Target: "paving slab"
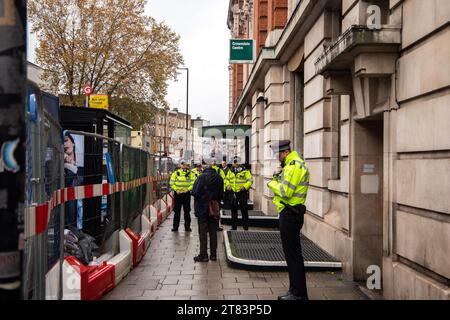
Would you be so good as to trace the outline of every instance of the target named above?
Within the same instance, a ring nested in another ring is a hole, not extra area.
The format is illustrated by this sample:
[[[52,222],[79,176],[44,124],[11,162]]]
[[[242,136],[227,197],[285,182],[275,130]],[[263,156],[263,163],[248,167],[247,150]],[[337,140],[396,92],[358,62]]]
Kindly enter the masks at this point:
[[[279,294],[284,294],[289,286],[288,272],[258,272],[241,270],[230,267],[226,260],[223,243],[223,233],[218,231],[218,262],[199,263],[193,262],[193,257],[198,254],[199,244],[197,220],[192,216],[192,232],[186,234],[182,229],[177,233],[171,232],[173,220],[171,215],[158,229],[151,242],[149,249],[138,267],[134,268],[126,278],[113,290],[104,296],[105,300],[230,300],[276,300]],[[357,283],[345,280],[340,271],[326,272],[307,272],[308,293],[311,300],[329,300],[369,299],[358,288]],[[223,226],[225,230],[230,227]]]

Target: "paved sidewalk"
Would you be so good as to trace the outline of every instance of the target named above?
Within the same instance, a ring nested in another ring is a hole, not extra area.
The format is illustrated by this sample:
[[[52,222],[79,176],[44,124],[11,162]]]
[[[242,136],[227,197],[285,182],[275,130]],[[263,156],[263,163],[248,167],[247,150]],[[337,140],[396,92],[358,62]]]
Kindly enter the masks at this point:
[[[199,244],[196,218],[192,216],[192,233],[184,233],[182,220],[178,234],[171,232],[173,214],[158,228],[146,255],[138,266],[112,291],[103,298],[109,300],[234,300],[276,300],[278,295],[286,292],[289,284],[287,272],[252,272],[230,268],[225,259],[222,233],[218,231],[218,262],[195,263],[192,258],[198,254]],[[356,283],[343,280],[340,272],[308,272],[307,276],[309,299],[314,300],[323,300],[327,299],[336,300],[360,300],[368,298],[357,288]]]

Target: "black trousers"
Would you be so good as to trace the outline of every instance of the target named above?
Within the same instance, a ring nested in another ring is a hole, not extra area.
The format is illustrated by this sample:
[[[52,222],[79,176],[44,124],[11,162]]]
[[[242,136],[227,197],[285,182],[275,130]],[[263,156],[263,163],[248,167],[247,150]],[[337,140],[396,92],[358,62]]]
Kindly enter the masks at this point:
[[[232,215],[232,229],[237,229],[238,223],[238,208],[241,212],[242,216],[242,225],[245,230],[247,230],[249,225],[248,210],[248,191],[243,191],[239,192],[235,193],[237,199],[237,203],[233,203],[231,211]]]
[[[219,220],[214,218],[206,217],[200,217],[198,220],[199,233],[200,247],[200,255],[205,257],[208,256],[207,250],[208,234],[209,232],[210,248],[210,255],[216,255],[217,251],[217,231]]]
[[[285,209],[280,213],[279,220],[279,226],[282,244],[283,249],[288,268],[290,285],[289,290],[294,295],[307,298],[306,276],[300,238],[300,231],[304,222],[304,215],[306,207],[302,206],[304,212],[300,214],[293,213],[287,209]]]
[[[183,207],[184,217],[184,223],[185,229],[189,229],[191,224],[191,218],[190,214],[191,208],[191,198],[190,193],[180,194],[176,194],[175,192],[174,197],[174,215],[173,226],[174,230],[179,228],[181,212],[181,208]]]

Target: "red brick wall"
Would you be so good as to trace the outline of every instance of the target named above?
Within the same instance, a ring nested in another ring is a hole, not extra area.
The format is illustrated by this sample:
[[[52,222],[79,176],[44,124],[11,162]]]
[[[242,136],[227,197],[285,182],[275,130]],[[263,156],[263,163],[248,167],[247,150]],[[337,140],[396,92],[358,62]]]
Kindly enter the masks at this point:
[[[268,0],[269,15],[268,24],[268,30],[273,30],[277,28],[284,28],[287,22],[288,12],[288,5],[287,0]]]
[[[238,38],[243,38],[252,37],[255,41],[257,55],[260,51],[263,48],[269,31],[278,28],[284,28],[287,22],[288,12],[288,0],[254,0],[254,15],[253,20],[254,26],[253,31],[253,35],[247,34],[243,34],[243,30],[239,30]],[[248,72],[248,65],[233,65],[232,74],[232,96],[233,110],[234,110],[242,92],[244,84],[243,81],[244,66]],[[243,4],[238,0],[240,6]]]
[[[243,67],[245,67],[241,64],[234,64],[233,67],[233,110],[234,110],[238,102],[243,89]]]
[[[267,36],[268,28],[268,0],[255,0],[254,5],[254,39],[256,40],[256,44],[257,54],[261,50],[264,45]]]

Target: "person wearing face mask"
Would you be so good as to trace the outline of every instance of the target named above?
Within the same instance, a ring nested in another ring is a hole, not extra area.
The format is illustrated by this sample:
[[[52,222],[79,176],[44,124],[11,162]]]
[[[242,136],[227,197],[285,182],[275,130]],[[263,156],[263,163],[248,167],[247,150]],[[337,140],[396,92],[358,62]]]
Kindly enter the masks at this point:
[[[290,284],[289,291],[284,295],[277,298],[280,300],[308,300],[305,271],[300,238],[300,231],[304,222],[304,215],[306,211],[305,203],[309,186],[309,171],[304,160],[299,155],[296,151],[291,151],[290,140],[282,140],[270,146],[275,156],[279,159],[282,169],[273,175],[273,180],[268,183],[267,187],[274,192],[274,197],[273,201],[279,214],[279,226],[282,245],[288,269]]]

